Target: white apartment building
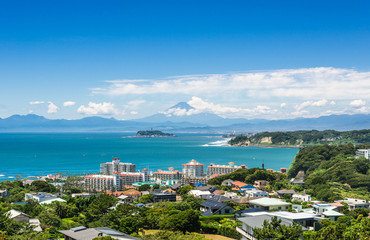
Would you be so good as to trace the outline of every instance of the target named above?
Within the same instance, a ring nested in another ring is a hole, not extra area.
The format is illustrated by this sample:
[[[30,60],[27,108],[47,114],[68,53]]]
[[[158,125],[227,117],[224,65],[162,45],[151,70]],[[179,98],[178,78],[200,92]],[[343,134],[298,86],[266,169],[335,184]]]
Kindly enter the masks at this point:
[[[204,165],[206,164],[202,164],[193,159],[188,163],[186,164],[182,164],[183,168],[183,171],[184,177],[188,177],[193,178],[200,177],[204,176]]]
[[[211,163],[209,167],[208,165],[207,172],[207,176],[211,176],[214,174],[219,174],[221,175],[231,173],[237,170],[241,169],[245,169],[246,167],[246,165],[236,166],[233,162],[229,162],[228,165],[218,165]]]
[[[100,173],[103,174],[107,175],[111,175],[115,172],[136,172],[136,165],[131,163],[121,163],[119,158],[113,158],[112,162],[101,163],[100,166]]]
[[[369,159],[370,155],[370,149],[358,149],[356,152],[356,157],[366,157],[364,158]]]
[[[169,170],[167,171],[163,171],[160,169],[153,173],[153,179],[156,180],[181,180],[183,177],[183,173],[178,171],[173,169],[175,168],[171,167],[167,169]]]
[[[102,191],[121,190],[125,186],[131,186],[133,183],[149,181],[148,169],[142,169],[142,172],[114,172],[113,175],[96,175],[92,174],[85,177],[85,189],[90,190]]]

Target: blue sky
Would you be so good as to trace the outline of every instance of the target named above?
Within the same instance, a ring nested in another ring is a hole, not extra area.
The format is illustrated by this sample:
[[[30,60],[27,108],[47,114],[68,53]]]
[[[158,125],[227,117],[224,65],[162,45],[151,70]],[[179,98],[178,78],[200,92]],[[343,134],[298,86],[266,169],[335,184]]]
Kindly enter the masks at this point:
[[[363,1],[177,1],[2,1],[0,8],[0,118],[16,114],[34,113],[51,118],[66,118],[71,119],[94,115],[127,119],[138,118],[160,112],[181,101],[189,102],[198,112],[207,111],[227,117],[265,118],[273,119],[278,118],[310,117],[346,113],[369,113],[370,89],[370,3]],[[173,114],[194,114],[179,112]]]

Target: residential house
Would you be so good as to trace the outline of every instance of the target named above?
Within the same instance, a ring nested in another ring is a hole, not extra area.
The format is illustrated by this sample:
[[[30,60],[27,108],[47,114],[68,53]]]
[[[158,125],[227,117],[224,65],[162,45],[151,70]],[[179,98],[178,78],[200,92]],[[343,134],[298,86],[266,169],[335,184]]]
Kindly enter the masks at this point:
[[[209,191],[193,190],[192,190],[187,194],[192,195],[199,198],[205,199],[209,198],[210,195],[211,197],[212,193]]]
[[[13,209],[11,210],[7,212],[6,211],[6,215],[9,216],[7,217],[17,222],[29,222],[30,218],[31,220],[31,216],[29,216],[29,215],[19,211]]]
[[[254,198],[263,197],[269,197],[269,193],[265,191],[254,189],[250,189],[252,190],[244,191],[243,193],[245,196]]]
[[[79,227],[72,228],[69,230],[60,230],[59,232],[63,234],[64,236],[64,240],[92,240],[95,238],[99,237],[110,236],[114,239],[129,240],[138,240],[140,239],[132,236],[107,227],[89,228],[83,227],[85,226],[81,226]]]
[[[86,193],[73,193],[72,196],[72,198],[78,197],[85,198],[89,198],[93,196],[97,197],[99,196],[98,194]]]
[[[304,183],[304,178],[299,178],[301,179],[296,179],[291,182],[291,183],[294,187],[296,185],[304,187],[305,181]]]
[[[234,181],[230,179],[229,179],[222,181],[222,184],[220,185],[225,186],[231,186],[232,185],[232,181],[233,183]]]
[[[208,199],[210,200],[207,200],[201,204],[200,211],[203,211],[202,216],[219,215],[226,215],[233,214],[234,210],[225,203],[222,203],[215,201]]]
[[[232,198],[238,197],[237,193],[233,192],[225,192],[224,196],[231,199]]]
[[[237,191],[241,189],[242,187],[247,185],[247,184],[240,181],[236,181],[231,183],[232,190],[236,190]]]
[[[265,180],[257,180],[255,181],[253,186],[259,189],[261,189],[261,190],[266,188],[269,184],[269,182]]]
[[[166,193],[158,191],[159,192],[155,191],[154,191],[152,192],[151,193],[153,197],[153,202],[157,202],[166,201],[176,202],[177,201],[176,196],[176,194],[170,193]]]
[[[276,210],[280,210],[287,211],[292,204],[279,199],[262,197],[264,198],[260,198],[252,200],[249,201],[249,207],[252,208],[259,208],[267,211]]]
[[[272,217],[276,217],[281,220],[281,224],[289,226],[295,222],[301,224],[303,230],[312,229],[318,226],[318,221],[324,219],[314,214],[306,213],[302,213],[280,212],[282,211],[276,212],[268,212],[254,211],[250,212],[242,213],[242,217],[237,219],[242,222],[242,227],[237,227],[237,231],[242,234],[242,239],[254,240],[256,239],[254,235],[253,228],[262,228],[264,221],[271,221]]]
[[[32,226],[34,227],[34,231],[42,231],[42,229],[40,226],[40,221],[37,219],[32,219],[29,215],[19,211],[13,209],[5,213],[6,216],[11,219],[17,222],[27,222]]]
[[[370,204],[369,201],[361,199],[347,198],[343,199],[345,200],[339,200],[334,202],[344,203],[343,202],[348,204],[349,208],[349,210],[353,210],[359,208],[363,208],[368,209],[370,208]]]
[[[213,194],[218,195],[222,195],[226,192],[223,190],[217,190],[213,192]]]
[[[338,202],[333,202],[335,203],[327,203],[333,206],[337,207],[337,208],[339,212],[343,212],[344,208],[344,205]]]
[[[304,193],[302,194],[298,194],[296,193],[292,195],[292,200],[294,200],[304,202],[311,202],[311,195],[308,195]]]
[[[294,190],[286,189],[282,189],[284,190],[280,190],[275,193],[275,195],[279,196],[280,197],[289,196],[291,198],[294,193],[295,195],[295,191]]]
[[[9,191],[6,189],[0,189],[0,198],[8,197],[9,195]]]
[[[129,189],[127,190],[122,192],[122,195],[124,195],[129,197],[134,200],[135,200],[142,196],[142,193],[141,192],[134,189]]]
[[[53,194],[41,192],[37,192],[39,193],[25,193],[25,200],[33,200],[38,202],[41,204],[49,204],[55,201],[63,202],[67,202],[63,199],[62,199],[58,197],[63,195],[59,194]]]

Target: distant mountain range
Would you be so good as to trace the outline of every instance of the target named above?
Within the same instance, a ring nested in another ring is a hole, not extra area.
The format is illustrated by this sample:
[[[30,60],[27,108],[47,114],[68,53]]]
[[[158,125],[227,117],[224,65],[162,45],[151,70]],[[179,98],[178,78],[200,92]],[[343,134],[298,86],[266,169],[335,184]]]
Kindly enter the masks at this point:
[[[14,115],[8,118],[0,119],[0,132],[103,132],[136,132],[140,130],[146,130],[150,129],[163,130],[167,132],[188,133],[211,133],[244,132],[279,131],[308,130],[314,129],[319,130],[331,129],[336,130],[347,130],[370,129],[370,114],[344,115],[333,115],[314,118],[301,118],[281,120],[275,120],[257,119],[249,120],[241,118],[236,119],[224,118],[212,113],[204,113],[184,114],[195,109],[186,103],[181,102],[161,113],[140,119],[132,120],[118,120],[113,118],[93,117],[88,117],[76,120],[56,119],[48,119],[44,117],[32,114],[26,115]],[[183,114],[173,114],[177,112],[182,112]]]

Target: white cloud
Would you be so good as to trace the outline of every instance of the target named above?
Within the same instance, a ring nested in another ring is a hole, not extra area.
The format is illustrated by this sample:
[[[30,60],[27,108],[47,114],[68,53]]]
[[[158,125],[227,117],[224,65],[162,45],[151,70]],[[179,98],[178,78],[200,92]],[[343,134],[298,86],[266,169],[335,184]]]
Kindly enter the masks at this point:
[[[342,69],[324,67],[320,68],[287,69],[271,71],[248,73],[224,74],[196,75],[179,76],[163,80],[117,81],[106,81],[110,85],[105,88],[96,88],[91,91],[96,94],[119,95],[167,94],[208,95],[216,96],[222,94],[232,94],[241,93],[252,98],[269,98],[273,97],[296,98],[305,100],[330,98],[334,100],[345,99],[350,99],[354,96],[363,96],[370,98],[369,90],[370,88],[370,72],[361,72],[351,69]]]
[[[330,104],[331,105],[336,105],[336,102],[335,101],[331,101]]]
[[[82,114],[89,115],[120,115],[124,114],[124,111],[121,111],[117,109],[113,103],[106,102],[100,103],[89,102],[88,105],[89,106],[82,105],[78,108],[77,112]]]
[[[322,107],[327,105],[328,101],[325,99],[321,99],[323,100],[313,101],[306,101],[297,106],[296,107],[297,111],[299,111],[303,109],[304,108],[311,106],[318,107]]]
[[[281,103],[280,106],[282,108],[284,108],[288,105],[285,103]]]
[[[365,105],[366,103],[364,100],[360,99],[356,100],[351,101],[349,105],[356,108],[359,107],[361,107]]]
[[[35,105],[42,104],[46,103],[43,101],[32,101],[28,103],[31,105]]]
[[[135,115],[139,113],[135,111],[131,111],[130,114]]]
[[[54,104],[55,103],[49,101],[48,104],[48,108],[47,113],[52,113],[50,114],[57,113],[59,109],[59,107]]]
[[[64,105],[62,106],[67,107],[73,106],[77,103],[73,101],[67,101],[62,104]]]
[[[124,106],[128,109],[136,109],[141,105],[147,102],[145,101],[147,100],[133,100],[131,101],[130,101]]]
[[[219,115],[223,117],[239,117],[243,116],[246,117],[250,117],[262,114],[270,114],[275,113],[278,111],[267,106],[259,105],[251,109],[247,108],[242,108],[230,107],[219,104],[215,104],[211,102],[206,101],[198,97],[193,96],[191,100],[186,102],[195,109],[188,109],[188,110],[180,108],[173,108],[161,113],[168,115],[169,116],[188,116],[192,115],[206,112],[213,113]]]

